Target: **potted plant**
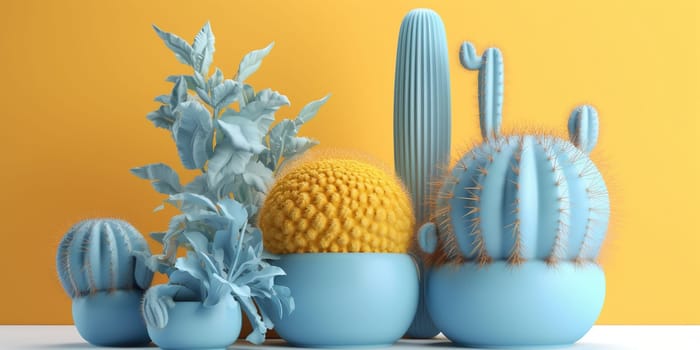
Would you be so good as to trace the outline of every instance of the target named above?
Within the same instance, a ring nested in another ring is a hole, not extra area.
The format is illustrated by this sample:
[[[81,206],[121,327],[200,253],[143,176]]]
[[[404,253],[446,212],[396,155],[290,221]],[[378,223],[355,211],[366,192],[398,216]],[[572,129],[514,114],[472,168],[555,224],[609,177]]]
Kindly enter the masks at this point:
[[[150,342],[140,310],[140,304],[145,291],[151,284],[153,273],[144,265],[150,253],[146,240],[133,226],[122,220],[105,218],[81,221],[70,228],[60,242],[57,254],[57,268],[60,281],[65,291],[72,299],[72,312],[74,323],[81,337],[92,344],[100,346],[143,346]]]
[[[143,304],[143,311],[151,338],[161,347],[171,349],[224,348],[237,340],[241,327],[241,307],[255,324],[255,330],[247,339],[254,343],[263,342],[265,329],[270,325],[267,315],[264,321],[258,316],[256,302],[264,316],[271,311],[280,319],[294,310],[294,302],[287,287],[275,285],[274,277],[284,275],[283,270],[264,261],[261,235],[258,229],[248,227],[248,214],[241,204],[231,199],[221,201],[215,205],[203,197],[195,200],[186,200],[189,214],[198,218],[188,222],[190,226],[208,226],[203,230],[188,230],[182,233],[187,250],[186,256],[178,258],[168,272],[170,282],[148,289]],[[211,236],[208,230],[215,227],[216,231]],[[209,220],[218,222],[213,225]]]
[[[569,141],[547,134],[501,135],[501,113],[503,94],[503,65],[500,50],[489,47],[480,58],[470,43],[462,45],[461,60],[466,69],[479,70],[479,96],[481,131],[484,141],[462,156],[438,192],[433,223],[426,224],[419,231],[419,241],[433,267],[428,279],[427,303],[431,316],[440,330],[455,343],[472,347],[538,346],[571,344],[579,339],[592,327],[602,308],[605,296],[605,275],[595,261],[606,234],[610,211],[607,188],[600,172],[588,156],[598,140],[598,117],[594,108],[586,105],[575,109],[568,119]]]
[[[266,248],[280,257],[272,263],[284,269],[287,274],[279,279],[294,292],[296,310],[288,317],[279,320],[276,314],[272,316],[278,335],[293,345],[303,347],[334,347],[389,346],[402,337],[410,326],[416,312],[419,289],[416,264],[408,252],[413,236],[414,218],[410,200],[400,181],[382,166],[354,156],[333,153],[320,155],[313,152],[290,164],[280,175],[270,191],[261,210],[259,218]]]
[[[186,185],[180,183],[179,175],[169,166],[158,163],[132,169],[132,173],[141,178],[151,180],[155,190],[168,196],[164,203],[176,206],[182,213],[173,217],[166,232],[155,233],[151,236],[163,245],[163,252],[147,259],[148,265],[153,270],[168,274],[169,283],[148,290],[143,309],[152,336],[157,344],[170,348],[192,348],[225,347],[236,337],[240,327],[240,306],[254,328],[246,339],[254,343],[262,343],[268,328],[272,329],[271,313],[281,319],[295,308],[288,288],[275,284],[275,277],[285,274],[280,268],[271,266],[266,260],[274,257],[264,253],[259,231],[255,225],[258,210],[278,169],[286,164],[286,160],[302,153],[319,142],[297,135],[300,127],[314,116],[328,98],[310,102],[294,120],[285,119],[273,126],[275,111],[290,102],[287,97],[268,88],[257,93],[245,80],[258,69],[273,44],[244,56],[233,79],[225,79],[219,67],[209,76],[214,50],[214,36],[208,22],[199,32],[191,45],[176,35],[165,32],[154,26],[157,34],[180,61],[193,69],[192,75],[176,75],[167,78],[175,84],[171,93],[155,99],[162,105],[146,117],[157,127],[166,129],[172,134],[183,167],[202,172]],[[222,335],[215,343],[206,341],[213,334]],[[186,256],[178,257],[179,248],[185,248]],[[193,336],[186,336],[186,329],[197,330]],[[224,329],[215,331],[212,325],[221,324]]]

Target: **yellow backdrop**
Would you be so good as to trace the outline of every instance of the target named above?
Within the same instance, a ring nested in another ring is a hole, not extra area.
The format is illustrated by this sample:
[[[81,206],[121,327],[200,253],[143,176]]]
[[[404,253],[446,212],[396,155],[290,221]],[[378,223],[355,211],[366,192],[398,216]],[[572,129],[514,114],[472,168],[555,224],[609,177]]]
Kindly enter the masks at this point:
[[[599,324],[700,323],[700,236],[698,232],[700,127],[698,122],[700,69],[699,6],[695,1],[609,1],[338,1],[57,1],[19,0],[4,1],[0,15],[0,88],[2,169],[0,173],[3,251],[0,260],[4,273],[0,290],[0,324],[58,324],[71,322],[70,301],[60,288],[55,271],[55,251],[62,234],[77,220],[101,215],[127,219],[144,233],[162,230],[173,212],[151,213],[162,198],[147,183],[129,174],[128,168],[158,161],[180,163],[168,133],[153,127],[144,115],[158,106],[152,98],[170,90],[166,75],[186,72],[151,29],[152,22],[189,40],[208,19],[217,37],[215,64],[232,76],[242,55],[275,40],[277,45],[250,82],[259,89],[269,87],[286,94],[294,104],[277,115],[292,117],[307,102],[332,91],[332,99],[303,131],[325,145],[352,148],[371,153],[393,165],[392,136],[393,83],[397,36],[402,17],[413,7],[431,7],[441,15],[446,26],[451,64],[454,154],[478,139],[475,73],[463,70],[458,63],[459,44],[464,40],[474,41],[479,51],[489,44],[502,48],[506,65],[505,128],[533,126],[564,133],[567,115],[573,106],[587,101],[599,108],[602,137],[592,156],[601,167],[611,190],[612,226],[600,260],[608,277],[608,293]]]

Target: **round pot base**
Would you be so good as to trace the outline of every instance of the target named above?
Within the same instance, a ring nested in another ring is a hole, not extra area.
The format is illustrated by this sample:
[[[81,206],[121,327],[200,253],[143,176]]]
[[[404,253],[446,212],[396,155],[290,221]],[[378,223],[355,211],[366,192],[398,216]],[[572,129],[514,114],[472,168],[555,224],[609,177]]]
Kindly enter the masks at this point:
[[[105,291],[73,299],[72,308],[73,320],[80,336],[90,344],[107,347],[132,347],[145,346],[151,342],[147,332],[145,323],[141,314],[141,300],[144,292],[140,290],[117,290],[115,291]]]
[[[284,269],[287,275],[278,277],[278,283],[290,287],[296,308],[291,314],[280,319],[275,315],[270,315],[278,334],[289,343],[297,346],[330,348],[367,347],[389,346],[401,338],[409,327],[415,314],[418,301],[418,278],[415,264],[408,254],[373,253],[306,253],[282,255],[271,263]]]
[[[207,308],[200,302],[190,302],[176,301],[174,306],[168,310],[168,322],[164,328],[159,328],[148,326],[148,333],[156,345],[163,349],[174,350],[195,349],[199,350],[212,349],[224,349],[235,342],[241,330],[241,310],[237,301],[232,297],[223,298],[218,304]]]
[[[601,311],[605,296],[605,277],[603,271],[595,264],[577,265],[571,262],[561,262],[554,266],[548,266],[544,261],[529,261],[517,266],[510,266],[501,260],[482,267],[472,263],[466,263],[458,266],[448,265],[433,268],[429,274],[426,301],[434,322],[447,338],[457,344],[470,347],[534,347],[571,345],[583,336],[593,326]]]

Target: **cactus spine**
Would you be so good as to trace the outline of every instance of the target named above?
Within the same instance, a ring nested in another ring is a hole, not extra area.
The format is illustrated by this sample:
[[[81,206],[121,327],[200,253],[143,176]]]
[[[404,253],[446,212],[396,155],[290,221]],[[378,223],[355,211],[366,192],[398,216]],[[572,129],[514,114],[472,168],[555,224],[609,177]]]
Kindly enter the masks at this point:
[[[57,256],[57,269],[61,283],[67,294],[73,298],[93,294],[102,291],[126,290],[139,289],[144,290],[148,288],[152,280],[153,274],[144,264],[144,257],[150,253],[146,242],[142,235],[132,226],[125,221],[113,219],[94,219],[80,222],[73,226],[65,235],[59,245]]]
[[[437,13],[428,9],[416,9],[408,12],[401,25],[397,51],[394,98],[394,152],[396,172],[406,185],[411,195],[416,216],[416,223],[422,224],[431,217],[430,207],[427,202],[432,196],[432,184],[439,178],[440,170],[447,166],[449,160],[451,128],[451,106],[449,68],[445,30],[441,19]],[[418,338],[430,338],[439,332],[428,315],[424,302],[425,280],[425,272],[421,271],[421,290],[417,314],[406,335]]]
[[[580,106],[573,111],[568,122],[570,142],[550,135],[522,135],[504,136],[500,134],[502,96],[502,60],[496,49],[488,49],[479,62],[472,44],[464,43],[460,54],[463,65],[468,69],[479,69],[479,95],[481,128],[484,141],[461,158],[445,181],[437,196],[434,223],[425,225],[419,230],[419,243],[426,253],[434,251],[433,262],[439,264],[472,261],[482,265],[501,259],[512,265],[519,265],[528,260],[543,260],[552,266],[564,260],[579,263],[595,260],[606,232],[609,216],[609,201],[605,184],[600,173],[588,156],[598,138],[598,114],[592,106]],[[488,65],[489,59],[497,65]]]

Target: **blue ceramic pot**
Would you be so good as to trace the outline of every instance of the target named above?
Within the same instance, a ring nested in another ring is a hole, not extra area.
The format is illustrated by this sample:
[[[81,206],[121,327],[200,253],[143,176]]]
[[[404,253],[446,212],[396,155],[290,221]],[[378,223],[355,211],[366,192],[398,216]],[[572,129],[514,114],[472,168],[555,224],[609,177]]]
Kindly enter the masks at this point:
[[[144,292],[140,290],[117,290],[112,292],[105,291],[73,299],[72,308],[73,319],[76,327],[81,337],[91,344],[99,346],[121,347],[130,346],[142,346],[151,343],[147,332],[145,323],[141,314],[141,301]]]
[[[596,265],[577,266],[568,262],[561,262],[555,267],[550,267],[541,261],[527,262],[517,267],[510,266],[501,260],[480,268],[472,262],[457,266],[448,265],[433,269],[428,278],[427,302],[430,314],[438,327],[447,338],[460,345],[474,347],[499,347],[556,345],[573,344],[587,332],[595,322],[602,308],[605,295],[605,279],[603,271]]]
[[[168,315],[168,322],[164,328],[159,328],[148,326],[148,333],[156,345],[163,349],[224,349],[235,342],[240,334],[241,326],[241,310],[237,301],[232,297],[221,298],[219,303],[210,307],[206,307],[200,302],[194,302],[176,301],[174,307],[170,308]]]
[[[289,315],[281,319],[271,314],[277,333],[290,344],[303,347],[336,347],[387,346],[397,341],[408,329],[415,314],[418,301],[418,279],[415,262],[406,254],[372,253],[305,253],[281,255],[280,259],[270,262],[284,269],[287,275],[278,277],[279,284],[289,286],[297,308]]]

